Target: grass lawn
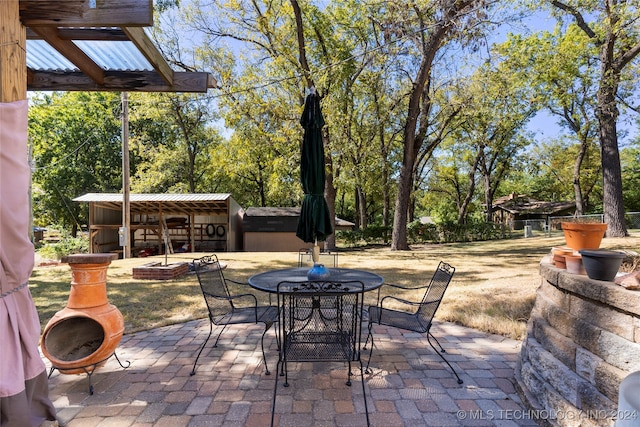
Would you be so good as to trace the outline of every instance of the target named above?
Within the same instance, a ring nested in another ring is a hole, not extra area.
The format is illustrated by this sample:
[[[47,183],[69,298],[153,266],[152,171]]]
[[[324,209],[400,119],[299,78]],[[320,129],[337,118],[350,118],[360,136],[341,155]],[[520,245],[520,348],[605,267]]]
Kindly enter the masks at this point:
[[[528,316],[535,300],[535,292],[540,283],[537,266],[551,248],[566,244],[562,234],[547,238],[540,233],[533,237],[497,241],[413,246],[411,251],[391,251],[387,248],[343,249],[339,255],[339,266],[370,270],[383,276],[386,282],[415,285],[427,282],[439,261],[443,260],[456,267],[456,272],[436,318],[516,339],[524,338]],[[129,333],[205,317],[206,310],[195,275],[190,274],[174,280],[162,281],[133,280],[131,268],[153,261],[165,262],[165,256],[113,261],[107,272],[107,291],[110,302],[118,307],[125,319],[125,333]],[[66,305],[71,281],[70,268],[67,264],[35,267],[29,284],[43,327],[52,316]],[[224,276],[241,281],[265,270],[297,266],[298,253],[244,252],[219,252],[220,261],[227,264]],[[602,248],[640,251],[640,232],[632,232],[630,238],[603,239]],[[169,254],[167,262],[189,261],[202,254]],[[367,302],[374,303],[376,295],[372,291]],[[404,297],[419,299],[421,295],[404,294]]]

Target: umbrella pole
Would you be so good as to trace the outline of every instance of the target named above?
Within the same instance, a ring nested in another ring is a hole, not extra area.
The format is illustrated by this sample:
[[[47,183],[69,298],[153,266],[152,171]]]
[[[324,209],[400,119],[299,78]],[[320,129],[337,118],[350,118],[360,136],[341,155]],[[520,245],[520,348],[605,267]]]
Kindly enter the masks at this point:
[[[317,264],[319,260],[320,252],[320,248],[319,248],[317,239],[316,237],[314,245],[312,249],[312,257],[314,264]]]

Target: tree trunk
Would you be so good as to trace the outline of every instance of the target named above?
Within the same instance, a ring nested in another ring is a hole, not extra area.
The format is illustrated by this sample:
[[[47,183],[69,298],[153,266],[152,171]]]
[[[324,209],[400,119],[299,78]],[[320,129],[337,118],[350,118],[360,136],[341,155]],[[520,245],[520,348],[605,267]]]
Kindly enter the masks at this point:
[[[621,168],[617,136],[617,127],[618,111],[616,97],[623,68],[640,54],[640,43],[634,41],[619,39],[617,31],[627,23],[621,21],[622,17],[619,13],[621,9],[616,8],[617,2],[604,2],[604,6],[601,11],[606,33],[601,38],[591,28],[577,9],[558,0],[550,0],[555,7],[571,14],[575,19],[576,23],[600,50],[601,73],[597,97],[597,113],[599,124],[599,137],[603,178],[603,203],[604,221],[608,224],[607,237],[624,237],[628,235],[624,217]],[[632,15],[630,19],[635,21],[636,17]],[[620,46],[616,50],[616,41]]]
[[[614,43],[611,36],[608,41],[601,48],[601,55],[602,71],[599,89],[597,95],[597,108],[599,124],[599,135],[601,150],[601,157],[603,177],[603,205],[604,221],[608,224],[607,237],[624,237],[628,235],[624,218],[624,211],[621,168],[617,136],[617,125],[618,112],[616,96],[621,73],[613,65],[613,49],[609,48]]]
[[[482,153],[481,150],[476,156],[473,164],[468,174],[469,188],[465,197],[465,198],[460,207],[458,214],[457,222],[461,225],[466,223],[466,219],[468,208],[472,200],[475,193],[476,183],[476,174],[481,157]]]
[[[391,250],[409,250],[407,239],[407,217],[412,185],[413,167],[413,160],[408,153],[407,146],[407,142],[405,139],[405,146],[403,162],[401,167],[398,188],[398,194],[396,200],[392,235]]]
[[[366,203],[366,196],[362,188],[363,187],[357,187],[356,191],[357,193],[359,209],[360,227],[363,229],[368,226],[367,214]]]
[[[621,169],[617,137],[616,120],[618,114],[615,99],[616,88],[606,76],[602,81],[598,95],[598,102],[599,134],[601,149],[601,157],[603,176],[603,205],[604,221],[608,224],[607,237],[624,237],[628,235],[624,218],[624,212]]]
[[[588,141],[586,137],[581,141],[580,151],[574,163],[573,176],[573,182],[574,194],[576,205],[576,215],[582,215],[584,211],[584,203],[583,196],[580,179],[580,172],[583,161],[587,151]]]
[[[490,223],[493,222],[493,208],[492,204],[493,200],[493,192],[490,180],[490,174],[484,174],[482,178],[483,178],[485,198],[486,210],[486,222]]]

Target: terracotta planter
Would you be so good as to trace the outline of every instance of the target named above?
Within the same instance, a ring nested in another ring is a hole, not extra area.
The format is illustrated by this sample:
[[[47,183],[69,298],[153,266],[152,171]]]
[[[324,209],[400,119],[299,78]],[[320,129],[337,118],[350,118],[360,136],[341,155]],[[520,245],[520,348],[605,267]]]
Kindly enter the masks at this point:
[[[566,265],[565,256],[563,255],[554,255],[553,258],[553,260],[555,267],[562,269],[566,269]]]
[[[599,249],[600,250],[589,250],[585,249],[580,251],[582,258],[584,267],[589,278],[593,280],[612,281],[614,280],[617,273],[625,256],[625,254],[621,252]]]
[[[573,254],[573,249],[566,247],[554,247],[552,249],[553,261],[554,265],[558,268],[565,269],[566,265],[565,256]]]
[[[121,312],[113,305],[108,302],[106,288],[106,269],[117,254],[83,254],[64,257],[61,262],[69,263],[72,271],[72,283],[67,306],[55,314],[45,326],[41,342],[42,352],[61,373],[67,374],[90,373],[97,367],[102,366],[114,352],[124,333],[124,321]]]
[[[583,264],[581,255],[565,255],[566,269],[568,273],[579,275],[586,275],[586,271]]]
[[[603,223],[582,223],[562,222],[562,228],[564,233],[567,246],[571,247],[574,251],[578,251],[582,249],[598,249],[607,229],[607,224]]]

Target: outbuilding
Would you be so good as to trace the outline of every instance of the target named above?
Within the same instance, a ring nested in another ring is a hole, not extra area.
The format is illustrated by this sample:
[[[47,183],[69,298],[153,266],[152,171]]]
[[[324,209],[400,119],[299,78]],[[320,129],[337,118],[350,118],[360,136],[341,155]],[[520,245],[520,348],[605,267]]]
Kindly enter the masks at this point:
[[[303,248],[311,246],[296,236],[297,225],[301,209],[300,207],[250,207],[243,214],[243,220],[244,250],[259,252],[296,252]],[[356,224],[336,217],[335,224],[336,230],[351,230]],[[324,242],[318,242],[322,248]]]
[[[228,193],[164,194],[131,194],[129,199],[131,223],[129,231],[122,228],[123,195],[119,193],[89,193],[74,199],[77,203],[89,203],[90,253],[120,252],[125,234],[129,239],[133,256],[141,256],[164,253],[166,247],[169,253],[176,252],[237,251],[242,249],[241,217],[242,209]]]

